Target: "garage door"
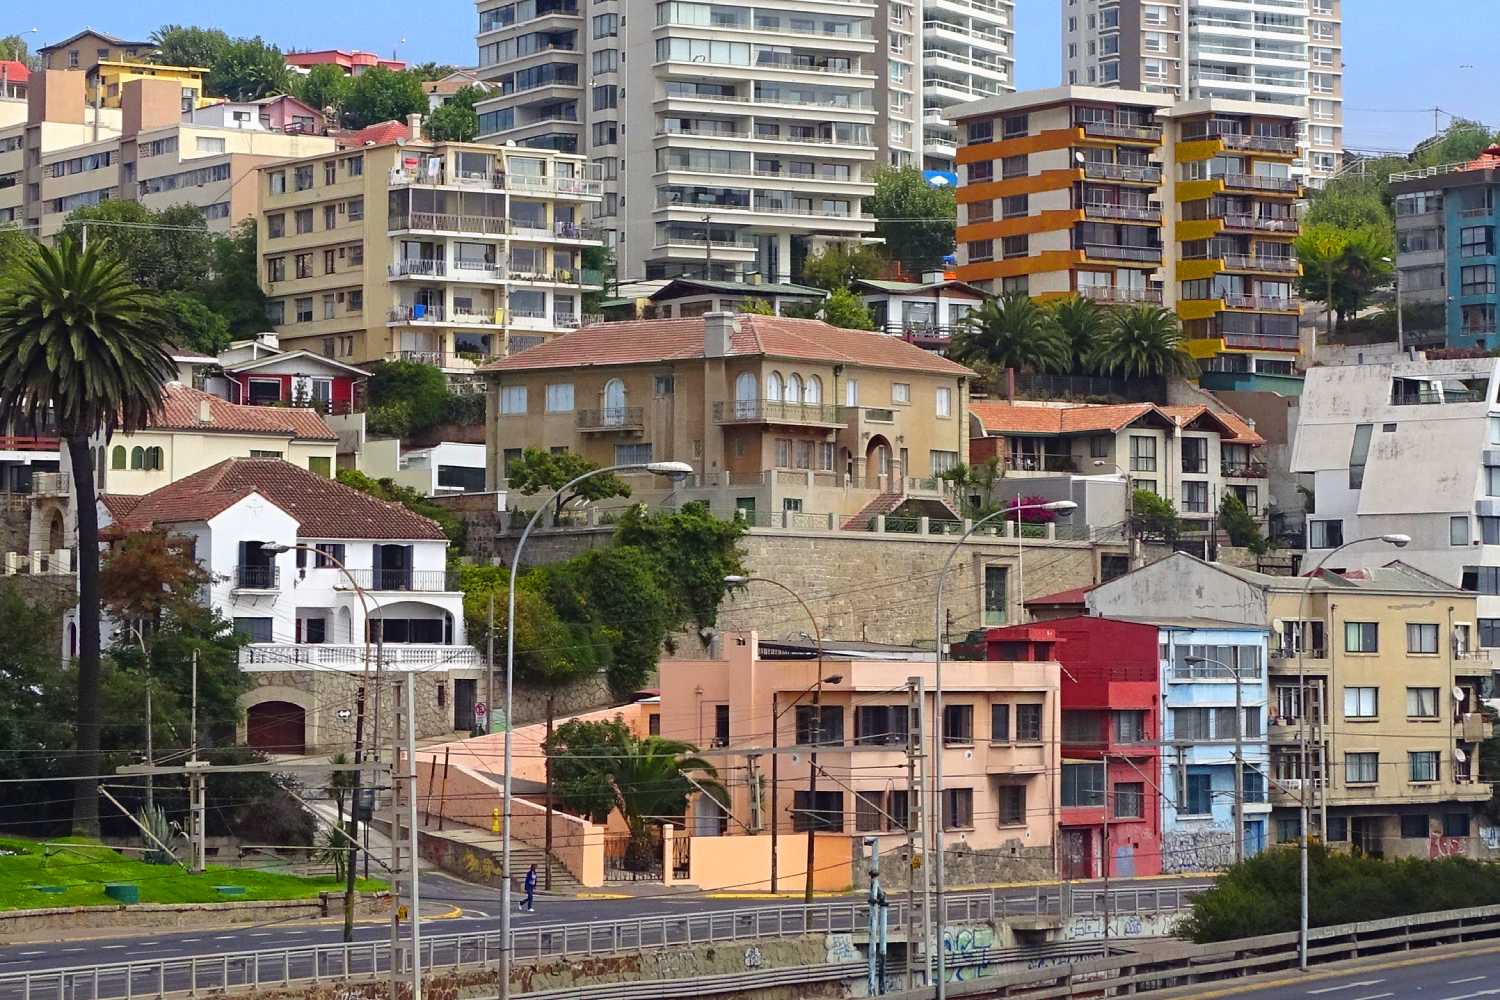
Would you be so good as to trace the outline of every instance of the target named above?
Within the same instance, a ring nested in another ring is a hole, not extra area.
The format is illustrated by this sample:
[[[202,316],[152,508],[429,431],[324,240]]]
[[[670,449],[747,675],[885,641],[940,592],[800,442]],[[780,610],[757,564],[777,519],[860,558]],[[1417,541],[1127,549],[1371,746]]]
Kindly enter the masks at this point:
[[[253,748],[272,753],[304,753],[305,713],[300,706],[284,702],[272,701],[261,703],[250,708],[247,713],[247,732],[249,745]]]

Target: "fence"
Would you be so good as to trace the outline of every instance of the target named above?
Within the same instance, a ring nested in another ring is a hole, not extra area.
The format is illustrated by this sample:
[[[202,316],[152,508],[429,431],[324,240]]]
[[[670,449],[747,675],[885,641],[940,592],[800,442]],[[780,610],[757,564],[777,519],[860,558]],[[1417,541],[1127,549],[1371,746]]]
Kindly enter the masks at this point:
[[[0,996],[20,1000],[110,1000],[175,993],[224,991],[378,976],[392,969],[392,947],[381,931],[381,940],[67,967],[0,974]],[[511,930],[511,945],[515,959],[590,957],[653,948],[675,948],[865,930],[868,925],[868,904],[862,901],[671,914],[569,924],[535,925]],[[1070,898],[1073,914],[1102,912],[1102,892],[1069,893],[1057,885],[1026,890],[957,894],[945,897],[945,914],[950,925],[1060,912]],[[501,938],[497,931],[422,936],[423,968],[433,970],[499,962]],[[1159,912],[1184,909],[1205,884],[1111,891],[1110,913]],[[893,900],[887,911],[891,930],[903,928],[909,915],[904,900]]]

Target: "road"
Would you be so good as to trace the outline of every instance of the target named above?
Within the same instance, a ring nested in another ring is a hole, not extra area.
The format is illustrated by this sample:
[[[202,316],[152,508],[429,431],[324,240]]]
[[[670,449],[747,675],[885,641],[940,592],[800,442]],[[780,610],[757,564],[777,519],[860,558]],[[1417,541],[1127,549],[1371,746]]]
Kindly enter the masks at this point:
[[[1362,969],[1358,963],[1334,975],[1319,974],[1316,970],[1304,976],[1293,973],[1276,977],[1275,981],[1259,987],[1203,984],[1199,996],[1240,1000],[1480,1000],[1484,998],[1500,998],[1500,947],[1475,944],[1462,953],[1422,957],[1391,955],[1372,957]]]
[[[301,949],[293,975],[306,975],[315,961],[328,973],[342,969],[344,952],[329,947],[342,943],[342,921],[257,925],[201,931],[179,931],[0,947],[0,976],[107,963],[182,960],[166,985],[182,989],[195,975],[187,959],[200,958],[200,988],[217,984],[224,973],[221,955],[275,949]],[[545,930],[556,925],[598,923],[594,945],[602,950],[610,948],[609,921],[631,920],[623,940],[657,946],[681,943],[692,925],[695,939],[703,937],[709,915],[733,910],[751,911],[737,921],[736,930],[746,936],[770,926],[777,908],[796,912],[800,901],[784,899],[709,898],[692,890],[623,899],[539,898],[537,912],[512,915],[518,957],[556,948],[558,935]],[[462,917],[423,919],[423,939],[462,934],[475,936],[441,943],[433,957],[441,964],[482,960],[486,946],[479,935],[498,930],[498,892],[431,871],[422,874],[424,900],[460,908]],[[235,980],[276,982],[286,974],[281,956],[273,960],[238,959],[230,972]],[[1114,899],[1125,900],[1135,892],[1205,884],[1201,877],[1192,879],[1116,880],[1111,886]],[[369,919],[355,927],[355,941],[370,945],[389,940],[389,923]],[[135,974],[129,992],[150,994],[158,989],[156,964]],[[123,972],[112,981],[79,993],[79,998],[126,995]],[[368,971],[377,956],[362,948],[349,957],[351,971]],[[1001,890],[1000,896],[1018,903],[1036,898],[1035,888]],[[570,951],[583,951],[589,930],[568,938]],[[1043,894],[1048,909],[1056,909],[1056,888]],[[670,918],[638,928],[632,921],[637,918]],[[21,996],[21,990],[3,989],[0,997]],[[718,928],[726,931],[730,917],[721,916]],[[1074,883],[1075,891],[1098,883]],[[856,901],[853,896],[819,903]]]

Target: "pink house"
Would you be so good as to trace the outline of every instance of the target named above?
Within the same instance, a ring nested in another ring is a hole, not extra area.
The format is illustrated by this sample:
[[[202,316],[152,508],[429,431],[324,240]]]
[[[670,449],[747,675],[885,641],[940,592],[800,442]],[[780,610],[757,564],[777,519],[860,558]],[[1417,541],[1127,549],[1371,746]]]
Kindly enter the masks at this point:
[[[283,94],[264,98],[253,103],[258,107],[261,126],[267,130],[294,133],[320,135],[325,133],[328,123],[322,111],[293,96]]]
[[[356,50],[333,49],[291,53],[285,54],[285,60],[288,65],[306,70],[316,65],[330,64],[338,66],[350,75],[358,75],[375,66],[394,71],[404,70],[407,66],[404,61],[393,59],[384,59],[373,53]]]

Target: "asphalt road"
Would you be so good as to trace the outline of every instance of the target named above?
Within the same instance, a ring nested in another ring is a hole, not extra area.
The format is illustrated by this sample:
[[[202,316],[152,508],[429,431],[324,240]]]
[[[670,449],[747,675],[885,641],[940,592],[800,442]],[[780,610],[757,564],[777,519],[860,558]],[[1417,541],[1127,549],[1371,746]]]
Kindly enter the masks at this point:
[[[280,959],[234,959],[228,972],[234,982],[275,982],[287,975],[308,975],[315,960],[329,973],[342,971],[343,951],[317,954],[316,949],[342,943],[342,921],[329,920],[192,931],[177,931],[0,947],[0,975],[41,974],[34,995],[56,995],[56,977],[44,975],[50,970],[109,963],[199,959],[196,979],[200,988],[212,988],[225,974],[223,955],[272,949],[301,949],[289,971]],[[543,948],[555,951],[557,938],[545,930],[553,925],[616,921],[636,917],[681,918],[655,922],[640,932],[643,944],[660,946],[683,942],[691,917],[701,932],[705,915],[732,910],[756,911],[739,922],[738,930],[748,934],[776,908],[795,908],[801,901],[788,899],[708,898],[695,891],[618,899],[538,898],[536,913],[514,913],[511,927],[520,933],[516,947],[518,959]],[[461,908],[462,917],[423,919],[423,938],[499,930],[497,891],[430,872],[422,874],[424,910]],[[472,937],[463,942],[442,942],[433,956],[439,965],[483,960],[481,941]],[[1203,884],[1203,879],[1114,880],[1114,898],[1123,899],[1134,891]],[[90,983],[75,994],[79,999],[127,995],[124,972],[97,987]],[[370,944],[389,940],[389,923],[368,919],[355,927],[355,942]],[[149,994],[161,989],[156,964],[133,974],[128,993]],[[195,978],[191,964],[183,960],[171,973],[165,988],[183,989]],[[369,971],[375,954],[360,949],[351,956],[349,972]],[[1001,895],[1018,901],[1035,899],[1035,888],[1003,890]],[[1046,908],[1056,910],[1056,888],[1046,893]],[[0,998],[20,997],[21,989],[0,989]],[[569,950],[582,950],[584,938],[570,937]],[[853,901],[853,896],[840,899],[818,899],[819,903]],[[1075,888],[1098,888],[1098,883],[1074,883]],[[599,948],[609,947],[608,937],[595,939]]]
[[[1353,967],[1334,976],[1321,976],[1315,971],[1304,977],[1291,973],[1272,984],[1241,990],[1227,984],[1203,984],[1202,991],[1212,997],[1231,997],[1235,1000],[1480,1000],[1484,998],[1500,998],[1500,948],[1493,948],[1484,953],[1460,955],[1436,955],[1426,958],[1396,955],[1372,956],[1366,968]]]

